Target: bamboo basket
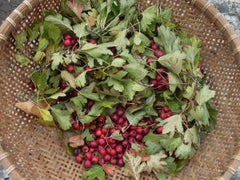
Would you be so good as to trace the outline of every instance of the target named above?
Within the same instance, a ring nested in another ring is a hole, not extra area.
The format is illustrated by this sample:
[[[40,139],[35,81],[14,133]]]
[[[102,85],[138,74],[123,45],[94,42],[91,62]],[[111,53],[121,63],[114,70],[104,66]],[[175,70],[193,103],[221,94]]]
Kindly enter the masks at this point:
[[[217,91],[215,99],[213,103],[219,112],[217,120],[217,126],[215,130],[209,133],[194,157],[190,162],[181,172],[177,179],[184,180],[229,180],[236,171],[240,163],[240,72],[240,40],[228,23],[214,6],[205,0],[140,0],[138,8],[141,10],[153,4],[160,4],[162,8],[169,7],[173,9],[173,18],[180,26],[185,31],[200,38],[202,47],[201,54],[202,61],[204,62],[204,69],[208,81],[213,89]],[[33,57],[32,43],[26,43],[23,51],[19,52],[15,47],[12,32],[20,32],[37,20],[42,18],[42,9],[51,9],[58,11],[60,7],[60,0],[24,0],[10,15],[3,23],[0,29],[0,129],[0,163],[10,175],[13,180],[33,180],[37,179],[44,180],[63,180],[80,179],[83,172],[82,165],[76,164],[72,157],[66,154],[64,146],[58,136],[56,129],[42,126],[31,116],[22,112],[14,107],[15,102],[26,100],[25,97],[31,93],[27,87],[29,70],[35,66],[33,62],[27,67],[22,67],[14,60],[14,53],[21,53],[31,58]],[[123,175],[120,170],[117,170],[114,176],[107,179],[120,180],[126,180],[131,179]],[[142,179],[149,180],[155,179],[152,175],[143,175]]]

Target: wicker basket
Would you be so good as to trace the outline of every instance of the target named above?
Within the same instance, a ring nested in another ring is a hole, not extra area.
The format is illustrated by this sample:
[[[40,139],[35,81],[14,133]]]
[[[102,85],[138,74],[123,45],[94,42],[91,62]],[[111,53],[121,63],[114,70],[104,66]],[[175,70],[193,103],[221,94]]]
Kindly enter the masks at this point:
[[[58,136],[56,129],[42,126],[31,116],[24,113],[14,107],[15,102],[26,100],[24,96],[31,93],[27,87],[28,78],[27,78],[29,70],[34,66],[34,62],[24,68],[17,64],[14,58],[16,52],[22,53],[31,58],[33,54],[31,43],[27,43],[23,51],[19,52],[14,46],[14,40],[11,33],[16,31],[18,32],[24,29],[37,19],[42,18],[41,13],[43,9],[50,9],[59,10],[60,0],[25,0],[6,20],[2,25],[0,29],[0,99],[0,162],[10,175],[13,180],[18,180],[25,179],[30,180],[34,179],[47,180],[63,179],[67,180],[74,179],[82,179],[81,176],[83,170],[82,166],[74,162],[73,158],[66,154],[64,146]],[[226,180],[230,179],[240,164],[240,147],[238,146],[240,141],[240,66],[240,41],[230,26],[218,11],[210,3],[205,0],[162,0],[158,2],[163,7],[172,7],[174,20],[178,22],[181,28],[190,34],[198,36],[201,40],[202,47],[201,56],[204,63],[204,69],[211,87],[217,91],[217,93],[214,103],[216,107],[219,111],[217,124],[217,128],[209,134],[187,167],[183,169],[178,179],[185,180],[195,179],[202,180],[218,179]],[[157,0],[143,0],[139,2],[139,8],[141,9],[152,4],[156,4]],[[113,177],[108,179],[120,180],[127,179],[119,169]],[[155,179],[150,175],[144,175],[142,179]]]

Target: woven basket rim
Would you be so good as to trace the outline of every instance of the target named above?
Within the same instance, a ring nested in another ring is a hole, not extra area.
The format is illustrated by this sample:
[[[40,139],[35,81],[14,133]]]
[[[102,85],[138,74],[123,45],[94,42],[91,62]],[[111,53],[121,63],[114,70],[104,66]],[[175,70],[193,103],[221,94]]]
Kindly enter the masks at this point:
[[[201,10],[203,14],[204,14],[223,32],[226,38],[231,45],[232,50],[236,60],[240,64],[240,39],[234,30],[228,22],[218,10],[214,7],[212,3],[211,3],[206,0],[191,0],[191,4]],[[43,0],[24,0],[6,19],[2,24],[0,28],[0,45],[7,41],[9,37],[11,32],[16,28],[18,23],[19,24],[31,10],[39,4]],[[13,180],[24,180],[18,171],[13,163],[8,159],[9,153],[3,150],[1,143],[3,140],[0,136],[0,163]],[[238,166],[240,166],[240,148],[237,153],[232,157],[232,161],[226,169],[225,173],[221,177],[217,177],[214,179],[223,180],[230,180],[237,170]]]

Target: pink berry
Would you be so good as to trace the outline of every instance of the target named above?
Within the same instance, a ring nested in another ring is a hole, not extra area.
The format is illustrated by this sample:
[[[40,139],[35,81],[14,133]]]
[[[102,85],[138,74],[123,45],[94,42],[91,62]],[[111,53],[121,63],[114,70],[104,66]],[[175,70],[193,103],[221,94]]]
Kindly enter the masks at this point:
[[[161,51],[159,50],[155,50],[157,51],[154,51],[154,55],[159,58],[163,56],[165,54]]]
[[[104,158],[100,158],[98,162],[100,165],[104,165],[105,163],[105,162]]]
[[[124,120],[122,117],[117,120],[117,124],[121,124],[125,121]],[[121,126],[120,128],[122,129]]]
[[[86,152],[84,155],[85,158],[87,159],[91,159],[92,157],[92,153],[90,152]]]
[[[155,59],[151,57],[147,58],[147,63],[149,63],[149,64],[155,61]]]
[[[66,39],[66,41],[65,39],[63,43],[65,47],[67,47],[71,46],[71,40],[70,39]]]
[[[98,145],[97,141],[91,141],[90,144],[91,147],[96,148]]]
[[[93,163],[98,163],[98,157],[97,156],[93,156],[91,160]]]
[[[117,145],[116,148],[115,148],[117,153],[122,153],[123,151],[123,147],[121,145]]]
[[[108,161],[110,161],[111,157],[109,154],[106,154],[104,157],[105,162]]]
[[[89,66],[85,66],[84,68],[85,72],[86,70],[88,75],[89,74],[93,71],[92,70]]]
[[[65,34],[64,36],[64,40],[71,39],[72,39],[72,36],[69,34]]]
[[[162,133],[163,129],[163,127],[158,127],[157,129],[157,133],[160,134]]]
[[[158,45],[155,43],[151,45],[151,49],[155,51],[159,49]]]
[[[104,138],[100,138],[99,140],[98,138],[98,144],[102,146],[105,146],[106,144],[106,142]]]
[[[101,128],[102,134],[106,135],[108,131],[106,128],[102,128],[102,130]]]
[[[88,169],[91,168],[92,164],[90,160],[85,160],[84,165],[84,167]]]
[[[142,127],[138,127],[136,130],[136,131],[138,134],[142,134],[143,132],[143,131]]]
[[[102,131],[99,129],[97,129],[95,133],[96,136],[101,136],[102,135]]]
[[[151,85],[156,86],[158,85],[158,81],[155,79],[151,79],[150,82]]]
[[[124,110],[122,108],[118,108],[116,111],[117,116],[122,116],[124,114]]]
[[[168,106],[164,106],[163,108],[164,112],[167,112],[165,113],[169,112],[169,107]]]
[[[117,166],[123,167],[124,165],[125,164],[123,159],[121,159],[123,158],[119,159],[117,163],[119,165]]]
[[[99,116],[98,119],[99,122],[104,123],[106,119],[106,117],[104,116]]]
[[[157,74],[156,79],[157,81],[161,81],[163,78],[161,75]]]
[[[76,39],[72,39],[71,41],[71,45],[74,46],[77,42],[77,40]]]
[[[100,151],[99,149],[99,154],[101,154],[103,156],[107,155],[106,154],[106,150],[105,149],[101,149]]]
[[[76,130],[80,130],[81,128],[81,126],[79,122],[77,121],[76,120],[73,124],[73,129]]]
[[[93,153],[95,150],[94,148],[91,148],[90,147],[89,152]]]
[[[81,156],[76,156],[75,159],[77,163],[82,163],[83,159]]]
[[[82,148],[82,152],[88,152],[89,151],[89,147],[87,146],[83,146]]]
[[[125,147],[129,145],[127,144],[129,144],[127,140],[124,140],[122,143],[122,145]]]
[[[113,158],[113,159],[110,160],[110,162],[112,165],[116,165],[117,164],[117,160]]]
[[[136,136],[136,140],[141,141],[142,141],[143,137],[141,134],[137,134]]]
[[[118,119],[118,115],[117,114],[113,114],[112,113],[111,118],[113,121],[117,121]]]
[[[73,64],[69,64],[67,67],[67,71],[71,73],[73,73],[75,69],[74,65]]]
[[[93,44],[97,44],[97,41],[94,39],[89,39],[89,43]]]

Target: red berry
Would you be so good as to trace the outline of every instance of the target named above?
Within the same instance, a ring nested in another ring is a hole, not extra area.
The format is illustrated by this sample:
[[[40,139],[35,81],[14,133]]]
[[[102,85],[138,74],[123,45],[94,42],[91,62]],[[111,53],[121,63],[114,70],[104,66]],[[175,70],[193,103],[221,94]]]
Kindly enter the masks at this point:
[[[114,143],[114,144],[109,145],[112,147],[110,148],[116,148],[117,144]]]
[[[84,167],[88,169],[91,168],[92,164],[90,160],[85,160],[84,165]]]
[[[110,136],[114,131],[118,130],[115,128],[111,128],[109,131]]]
[[[66,41],[65,39],[63,43],[65,47],[67,47],[71,46],[71,40],[70,39],[66,39]]]
[[[76,120],[73,124],[73,129],[76,130],[80,130],[81,128],[81,126],[79,122],[77,121]]]
[[[82,148],[82,152],[88,152],[89,151],[89,147],[87,146],[83,146]]]
[[[128,121],[124,121],[123,126],[128,127],[129,123]]]
[[[66,82],[61,82],[59,86],[61,90],[63,90],[68,86]]]
[[[118,116],[122,116],[124,114],[124,110],[122,108],[118,108],[117,110],[116,108],[116,113]]]
[[[84,155],[85,158],[87,159],[91,159],[92,157],[92,153],[90,152],[86,152]]]
[[[97,156],[93,156],[91,160],[93,163],[98,163],[98,157]]]
[[[160,118],[162,119],[166,119],[167,117],[165,113],[161,113],[163,114],[160,114]]]
[[[110,138],[108,138],[107,141],[110,145],[113,144],[117,143],[116,142],[114,139]]]
[[[86,70],[89,75],[92,71],[92,70],[89,66],[85,66],[85,68],[84,66],[85,72]]]
[[[106,135],[108,131],[106,128],[102,128],[101,132],[102,130],[102,134]]]
[[[160,81],[164,78],[160,75],[158,73],[156,77],[157,81]]]
[[[167,112],[165,113],[169,112],[169,107],[168,106],[164,106],[163,108],[164,112]]]
[[[95,150],[94,148],[91,148],[90,147],[89,152],[93,153]]]
[[[99,116],[98,119],[99,122],[104,123],[106,119],[106,117],[104,116]]]
[[[124,139],[128,138],[129,134],[126,130],[124,133],[122,133],[123,138],[126,138]]]
[[[112,148],[108,147],[107,146],[106,151],[109,155],[111,151],[111,149]]]
[[[29,88],[31,89],[35,89],[35,87],[34,83],[30,82],[28,85]]]
[[[136,126],[132,126],[131,125],[130,130],[136,130],[138,128]]]
[[[136,130],[136,131],[138,134],[142,134],[143,132],[143,131],[142,127],[138,127]]]
[[[87,104],[88,107],[92,107],[94,103],[94,101],[93,100],[89,100]]]
[[[93,44],[97,44],[97,41],[94,39],[89,39],[89,43]]]
[[[156,88],[160,91],[162,91],[164,89],[164,85],[160,85]]]
[[[105,162],[108,161],[110,161],[111,157],[109,154],[106,154],[104,157]]]
[[[106,154],[106,150],[104,149],[100,149],[99,151],[99,155],[100,154],[103,156],[107,155]]]
[[[158,45],[154,43],[154,44],[151,45],[151,49],[155,51],[156,51],[160,48],[159,47]]]
[[[117,124],[121,124],[125,121],[124,120],[122,117],[117,120]],[[122,128],[121,127],[121,129],[122,129]]]
[[[124,154],[123,153],[119,153],[117,156],[117,158],[123,158]]]
[[[163,127],[158,127],[157,129],[157,133],[160,134],[162,133],[163,129]]]
[[[72,39],[72,36],[69,34],[65,34],[64,36],[64,40],[71,39]]]
[[[121,158],[122,159],[118,159],[117,165],[121,167],[123,167],[125,163],[124,164],[124,160]]]
[[[78,96],[78,91],[76,90],[75,89],[72,93],[73,98],[74,97]]]
[[[168,118],[172,116],[173,115],[169,112],[167,113],[166,114],[166,118]]]
[[[134,137],[135,137],[137,133],[136,132],[135,130],[131,130],[129,134],[129,136]]]
[[[158,85],[158,81],[155,79],[151,79],[150,82],[151,85],[156,86]]]
[[[105,163],[105,162],[104,158],[100,158],[98,162],[100,165],[104,165]]]
[[[128,140],[130,144],[134,142],[135,142],[135,141],[134,137],[130,137]]]
[[[143,137],[141,134],[137,134],[136,136],[136,140],[141,141],[142,141]]]
[[[198,67],[201,71],[203,68],[203,63],[201,62],[198,64]]]
[[[78,156],[81,152],[82,151],[78,148],[74,149],[73,155],[76,156]]]
[[[97,141],[91,141],[90,144],[91,147],[96,148],[98,145]]]
[[[165,54],[163,52],[159,50],[155,50],[154,53],[155,56],[159,58],[163,56]]]
[[[122,143],[122,145],[125,147],[129,145],[127,144],[129,144],[127,140],[124,140]]]
[[[145,127],[143,130],[143,132],[145,135],[148,134],[148,133],[150,129],[149,127]]]
[[[155,59],[151,57],[150,57],[148,58],[147,59],[147,63],[151,63],[155,61]]]
[[[152,39],[150,43],[150,47],[151,46],[156,43],[155,42],[155,41]]]
[[[73,64],[69,64],[66,69],[67,69],[68,72],[73,73],[75,69],[75,68]]]
[[[99,140],[98,138],[98,144],[102,146],[106,145],[106,142],[104,138],[100,138]]]
[[[99,129],[97,129],[95,133],[96,136],[101,136],[102,135],[102,131]]]
[[[112,165],[116,165],[117,164],[117,160],[113,158],[113,159],[110,160],[110,162]]]
[[[76,51],[79,47],[79,45],[75,45],[72,49],[72,51]]]
[[[116,148],[115,148],[117,153],[122,153],[123,151],[123,147],[121,145],[117,145]]]
[[[76,39],[72,39],[71,41],[71,45],[74,46],[77,42],[77,40]]]
[[[82,163],[83,159],[81,156],[76,156],[75,159],[77,163]]]
[[[158,72],[161,74],[167,71],[166,70],[164,67],[162,67],[158,69]]]
[[[114,113],[114,114],[111,115],[111,119],[114,121],[117,121],[118,119],[118,115]]]

